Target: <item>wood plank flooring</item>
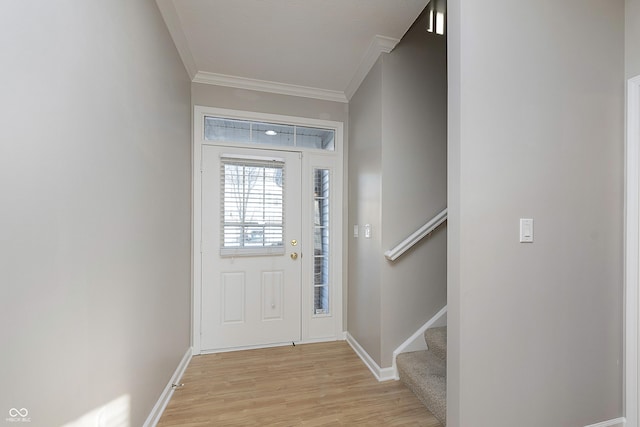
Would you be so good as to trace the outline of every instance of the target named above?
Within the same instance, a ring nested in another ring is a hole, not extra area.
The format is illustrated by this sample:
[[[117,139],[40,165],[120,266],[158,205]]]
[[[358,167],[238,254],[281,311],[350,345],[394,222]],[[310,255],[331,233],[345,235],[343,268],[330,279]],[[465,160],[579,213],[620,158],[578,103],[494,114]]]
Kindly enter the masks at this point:
[[[402,383],[396,381],[378,382],[345,341],[312,344],[206,355],[194,356],[182,379],[183,388],[176,390],[157,427],[244,426],[344,426],[362,425],[377,426],[409,426],[442,427],[436,419]]]

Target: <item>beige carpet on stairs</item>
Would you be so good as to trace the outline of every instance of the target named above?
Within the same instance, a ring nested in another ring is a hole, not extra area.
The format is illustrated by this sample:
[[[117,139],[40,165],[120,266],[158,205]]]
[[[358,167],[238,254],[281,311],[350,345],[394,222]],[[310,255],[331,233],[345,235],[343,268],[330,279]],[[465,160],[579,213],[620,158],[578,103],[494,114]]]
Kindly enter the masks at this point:
[[[420,400],[445,427],[446,425],[446,376],[447,330],[446,326],[428,329],[425,333],[425,338],[428,350],[398,354],[396,361],[400,379]]]

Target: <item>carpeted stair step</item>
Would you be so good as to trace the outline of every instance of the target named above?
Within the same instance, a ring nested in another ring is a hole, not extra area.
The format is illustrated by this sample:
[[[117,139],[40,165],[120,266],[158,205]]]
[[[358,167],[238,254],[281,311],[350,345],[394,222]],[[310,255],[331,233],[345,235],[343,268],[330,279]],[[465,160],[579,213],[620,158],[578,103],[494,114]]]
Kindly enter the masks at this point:
[[[446,360],[437,355],[431,350],[420,351],[398,354],[396,362],[400,379],[419,399],[442,424],[446,427]]]
[[[443,327],[439,327],[427,329],[424,334],[425,339],[428,349],[441,359],[446,361],[447,355],[447,327],[445,326]]]

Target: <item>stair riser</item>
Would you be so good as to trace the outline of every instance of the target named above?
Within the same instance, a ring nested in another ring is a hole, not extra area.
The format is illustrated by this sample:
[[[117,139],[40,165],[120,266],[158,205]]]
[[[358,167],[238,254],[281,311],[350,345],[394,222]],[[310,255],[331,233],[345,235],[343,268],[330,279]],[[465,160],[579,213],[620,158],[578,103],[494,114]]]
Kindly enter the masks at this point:
[[[400,379],[418,398],[437,419],[444,425],[446,425],[446,362],[428,350],[400,354],[396,361]]]
[[[426,330],[424,335],[427,347],[431,352],[442,360],[446,361],[447,353],[447,330],[446,326],[444,327],[432,328]]]

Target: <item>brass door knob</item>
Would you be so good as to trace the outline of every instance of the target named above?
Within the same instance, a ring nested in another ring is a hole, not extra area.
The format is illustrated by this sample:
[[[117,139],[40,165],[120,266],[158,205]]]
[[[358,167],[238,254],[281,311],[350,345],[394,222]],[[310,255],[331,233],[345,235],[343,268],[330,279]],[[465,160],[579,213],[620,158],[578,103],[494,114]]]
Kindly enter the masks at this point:
[[[292,260],[296,260],[298,257],[298,253],[294,252],[290,254],[290,256]]]

